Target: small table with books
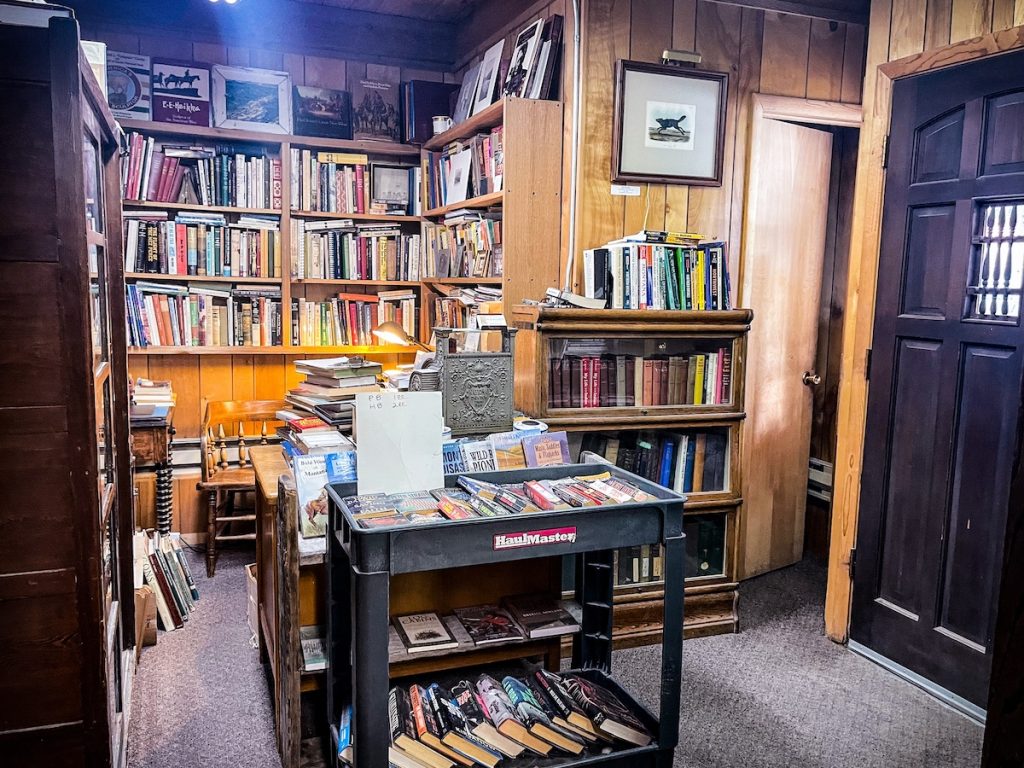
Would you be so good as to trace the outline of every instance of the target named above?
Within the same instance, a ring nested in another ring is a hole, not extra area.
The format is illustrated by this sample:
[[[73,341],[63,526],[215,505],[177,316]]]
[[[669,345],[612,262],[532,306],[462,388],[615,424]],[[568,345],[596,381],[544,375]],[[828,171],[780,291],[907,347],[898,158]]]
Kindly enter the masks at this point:
[[[328,570],[327,704],[334,754],[357,768],[384,766],[533,765],[670,766],[678,735],[681,672],[684,497],[616,467],[569,465],[445,476],[445,487],[429,492],[438,500],[434,512],[401,509],[401,498],[388,510],[381,495],[357,497],[354,482],[329,485]],[[650,715],[611,675],[613,585],[612,556],[617,547],[657,543],[663,546],[666,580],[659,716]],[[556,647],[547,650],[542,638],[515,631],[561,597],[561,557],[573,557],[577,574],[572,609],[558,621],[579,627],[572,635],[572,671],[559,672],[558,634],[547,639]],[[491,502],[509,492],[531,506],[509,503],[502,514],[463,516],[457,508],[474,508],[469,498]]]

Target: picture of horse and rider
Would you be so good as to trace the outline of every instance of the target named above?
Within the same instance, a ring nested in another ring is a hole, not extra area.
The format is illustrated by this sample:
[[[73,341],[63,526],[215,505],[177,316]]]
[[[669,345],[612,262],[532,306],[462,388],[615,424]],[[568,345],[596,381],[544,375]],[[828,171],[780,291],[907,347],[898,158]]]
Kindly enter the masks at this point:
[[[171,65],[153,62],[152,89],[154,94],[202,99],[209,99],[209,70],[205,68]]]

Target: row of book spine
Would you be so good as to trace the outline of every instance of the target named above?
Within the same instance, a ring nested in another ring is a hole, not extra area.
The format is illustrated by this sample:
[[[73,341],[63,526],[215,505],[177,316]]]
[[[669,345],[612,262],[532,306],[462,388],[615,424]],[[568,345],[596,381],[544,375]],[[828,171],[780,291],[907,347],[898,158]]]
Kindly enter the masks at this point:
[[[460,142],[454,142],[439,151],[425,152],[423,160],[423,175],[426,180],[426,208],[432,209],[467,199],[500,191],[503,183],[503,126],[497,126],[488,133],[481,133]],[[468,171],[468,178],[462,175]]]
[[[342,294],[326,301],[311,301],[301,298],[292,300],[292,337],[302,346],[334,346],[339,345],[370,346],[379,343],[371,331],[387,320],[397,322],[413,338],[417,338],[419,317],[415,296],[412,292],[390,291],[375,295],[353,294]]]
[[[500,217],[486,215],[478,218],[450,223],[430,224],[424,227],[425,246],[424,277],[501,277],[503,270],[503,229]]]
[[[134,283],[127,287],[127,320],[129,345],[136,347],[165,346],[198,347],[216,346],[233,347],[261,347],[282,345],[280,300],[263,296],[229,296],[225,298],[198,290],[182,294],[148,291]]]
[[[732,376],[732,354],[729,348],[722,348],[715,352],[649,357],[626,355],[574,356],[570,355],[549,358],[549,408],[585,408],[684,405],[717,405],[731,402]]]
[[[187,220],[159,221],[130,218],[125,223],[125,271],[132,272],[189,276],[204,276],[281,278],[281,244],[279,230],[262,227],[247,230],[236,225],[197,223],[187,223]]]
[[[178,540],[151,531],[136,533],[134,544],[136,561],[142,572],[145,583],[153,591],[157,608],[157,615],[164,632],[181,628],[195,609],[199,594],[186,556]]]
[[[370,193],[367,155],[357,153],[318,152],[307,149],[291,148],[291,206],[293,210],[338,213],[366,213],[369,209]]]
[[[725,243],[715,242],[689,247],[658,243],[635,243],[613,244],[584,252],[584,295],[590,298],[605,298],[612,309],[722,310],[731,308],[731,287]]]
[[[663,558],[660,544],[634,546],[617,550],[613,553],[613,572],[615,576],[617,586],[657,582],[661,581],[663,577]]]
[[[355,227],[349,221],[333,227],[334,222],[307,222],[297,219],[292,222],[291,236],[292,258],[291,267],[293,279],[420,280],[422,240],[420,234],[410,234],[393,227],[372,225]]]
[[[613,464],[675,491],[685,493],[720,492],[728,489],[729,433],[725,429],[708,431],[688,430],[680,433],[646,431],[637,433],[623,432],[618,436],[586,435],[581,449],[601,455]]]
[[[187,202],[210,206],[225,206],[280,210],[282,202],[282,169],[280,160],[248,149],[244,152],[227,147],[196,148],[192,147],[177,148],[158,145],[154,138],[132,133],[129,138],[129,154],[122,165],[123,197],[128,201]]]

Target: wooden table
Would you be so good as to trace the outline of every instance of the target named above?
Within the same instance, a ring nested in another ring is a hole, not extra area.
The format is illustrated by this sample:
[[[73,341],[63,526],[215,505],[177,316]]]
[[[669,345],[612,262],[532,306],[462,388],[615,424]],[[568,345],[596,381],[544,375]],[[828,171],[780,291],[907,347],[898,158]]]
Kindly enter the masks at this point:
[[[283,768],[321,763],[324,739],[320,736],[302,740],[303,731],[327,732],[321,719],[325,708],[317,699],[323,695],[324,672],[304,672],[299,630],[302,625],[326,625],[325,538],[303,539],[298,532],[298,513],[293,480],[279,445],[253,446],[250,455],[256,478],[257,563],[259,639],[262,659],[271,669],[277,740]],[[313,722],[302,723],[303,694],[312,699]]]
[[[130,421],[132,454],[137,465],[152,465],[155,469],[156,480],[155,495],[156,527],[161,534],[169,534],[172,528],[173,508],[172,453],[172,439],[175,432],[173,425],[174,406],[170,406],[165,419],[160,423],[139,425]]]

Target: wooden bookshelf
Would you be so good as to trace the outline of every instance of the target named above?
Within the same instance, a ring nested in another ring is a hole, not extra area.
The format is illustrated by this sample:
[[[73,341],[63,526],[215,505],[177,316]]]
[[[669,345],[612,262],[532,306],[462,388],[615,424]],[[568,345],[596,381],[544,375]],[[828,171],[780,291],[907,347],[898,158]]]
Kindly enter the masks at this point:
[[[724,478],[722,487],[706,491],[688,491],[684,522],[700,529],[690,546],[701,546],[700,534],[717,543],[709,551],[721,554],[721,569],[710,563],[708,575],[688,574],[685,586],[685,629],[688,637],[737,631],[738,624],[737,537],[743,500],[740,493],[742,474],[740,447],[745,413],[744,371],[746,340],[752,318],[751,310],[705,311],[598,310],[560,309],[523,305],[515,307],[509,319],[517,328],[515,371],[515,406],[527,415],[545,421],[551,429],[617,437],[626,431],[661,436],[682,432],[718,435],[724,450]],[[714,405],[681,404],[586,407],[564,407],[556,392],[552,398],[552,356],[576,355],[572,348],[592,350],[584,354],[641,354],[645,357],[663,357],[728,349],[731,357],[731,379],[729,399]],[[660,641],[664,582],[650,578],[642,583],[616,584],[615,637],[618,648]]]
[[[183,282],[198,283],[215,282],[233,284],[239,283],[277,285],[283,283],[281,278],[248,277],[230,276],[174,275],[159,273],[132,272],[125,274],[126,279],[159,282]]]
[[[454,141],[458,141],[472,136],[479,132],[495,127],[503,122],[506,100],[500,99],[480,112],[439,135],[434,136],[424,143],[422,149],[430,151],[437,150]]]
[[[352,279],[312,278],[304,278],[300,279],[292,279],[291,282],[297,285],[325,285],[348,286],[387,287],[420,287],[421,281],[416,281],[386,280],[380,281]]]
[[[252,208],[206,205],[155,201],[123,200],[122,204],[126,207],[133,208],[143,208],[170,211],[193,211],[207,213],[242,214],[254,214],[270,216],[282,216],[282,211],[278,209]]]
[[[436,277],[424,278],[421,282],[429,284],[458,285],[501,285],[503,281],[504,277],[496,277]]]
[[[350,213],[345,213],[310,211],[292,210],[289,215],[294,218],[344,220],[395,223],[418,223],[422,221],[422,217],[409,215],[395,214]]]

